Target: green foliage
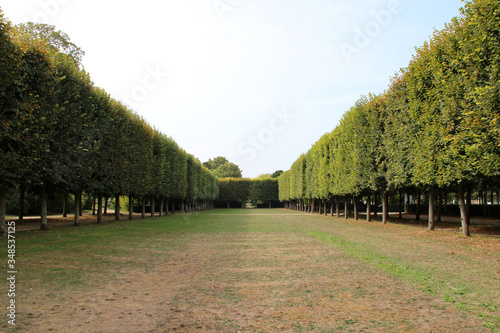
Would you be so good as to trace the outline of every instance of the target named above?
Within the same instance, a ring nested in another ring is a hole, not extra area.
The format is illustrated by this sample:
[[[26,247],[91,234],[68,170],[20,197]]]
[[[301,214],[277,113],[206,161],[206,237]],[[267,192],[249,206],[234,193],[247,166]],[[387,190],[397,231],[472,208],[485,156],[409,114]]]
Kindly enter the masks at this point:
[[[229,162],[226,157],[219,156],[213,159],[209,159],[209,161],[203,163],[204,166],[210,170],[214,171],[216,170],[222,165]]]
[[[304,154],[299,157],[299,159],[291,166],[290,187],[290,199],[294,200],[299,199],[303,199],[305,196],[305,166],[306,158]]]
[[[223,178],[219,180],[219,201],[226,202],[232,202],[237,201],[241,203],[245,203],[250,196],[251,184],[251,180],[243,178]]]
[[[229,177],[234,178],[240,178],[242,177],[242,173],[238,166],[235,164],[230,162],[226,162],[218,167],[214,172],[220,178],[225,178]]]
[[[88,74],[81,67],[82,50],[70,41],[69,36],[49,25],[28,23],[13,28],[0,12],[0,95],[1,128],[0,137],[0,156],[3,162],[0,168],[0,191],[21,185],[34,186],[45,184],[50,185],[49,190],[56,193],[85,191],[89,195],[104,196],[131,195],[135,197],[163,197],[180,200],[215,200],[218,194],[218,181],[214,173],[206,168],[195,158],[179,148],[175,141],[154,129],[140,116],[133,112],[120,102],[111,98],[105,91],[94,86]]]
[[[279,200],[282,202],[290,201],[291,200],[290,191],[290,183],[291,171],[289,170],[283,173],[278,179],[279,193]]]
[[[24,156],[18,153],[24,148],[25,144],[21,135],[21,131],[23,120],[19,115],[17,111],[19,100],[20,86],[16,83],[20,81],[22,73],[19,64],[20,62],[21,52],[17,46],[11,41],[10,34],[11,28],[10,24],[3,16],[0,8],[0,61],[2,65],[0,67],[0,146],[3,147],[0,151],[0,183],[0,187],[6,187],[18,181],[20,175],[19,171],[25,166],[27,162]]]
[[[239,202],[242,204],[246,203],[250,198],[254,202],[270,202],[279,200],[278,180],[268,176],[266,177],[261,177],[253,179],[241,178],[225,178],[219,179],[219,201],[224,202]]]
[[[388,90],[384,94],[363,96],[343,116],[338,126],[330,133],[325,134],[307,153],[300,156],[287,172],[279,178],[280,200],[285,201],[296,200],[325,199],[331,196],[360,195],[385,192],[389,190],[416,187],[425,190],[432,188],[457,188],[498,184],[500,179],[500,60],[500,2],[492,0],[468,1],[462,10],[462,16],[455,18],[442,31],[436,31],[429,42],[420,47],[407,67],[394,77]]]
[[[31,38],[41,40],[48,44],[53,53],[58,53],[70,56],[77,64],[81,64],[81,60],[84,55],[84,51],[73,43],[70,40],[69,36],[65,33],[56,29],[55,26],[45,24],[28,22],[28,23],[19,24],[16,28]]]
[[[282,170],[277,170],[270,176],[273,178],[277,178],[283,174],[285,172]]]
[[[238,166],[233,163],[228,161],[226,157],[219,156],[215,158],[203,163],[203,166],[210,170],[214,171],[218,178],[242,178],[242,173]]]
[[[279,193],[278,180],[270,177],[266,179],[253,179],[251,182],[250,197],[252,201],[256,203],[260,201],[261,202],[268,202],[275,201],[279,200]]]

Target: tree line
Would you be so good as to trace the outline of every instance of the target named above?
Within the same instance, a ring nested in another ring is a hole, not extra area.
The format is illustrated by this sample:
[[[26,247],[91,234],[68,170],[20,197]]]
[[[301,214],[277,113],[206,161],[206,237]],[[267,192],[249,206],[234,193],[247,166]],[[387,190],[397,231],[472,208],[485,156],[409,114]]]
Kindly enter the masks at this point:
[[[79,224],[80,197],[83,192],[96,197],[98,204],[98,222],[102,222],[102,202],[104,197],[116,197],[116,219],[120,217],[120,196],[130,196],[129,215],[131,219],[134,202],[142,203],[142,215],[144,215],[146,201],[151,202],[152,213],[158,206],[161,214],[175,208],[186,210],[208,208],[218,195],[218,181],[215,174],[203,166],[199,160],[185,151],[171,138],[156,129],[122,103],[114,99],[102,89],[95,86],[81,64],[82,50],[69,41],[69,37],[52,26],[29,23],[13,27],[0,10],[0,137],[0,234],[5,232],[5,205],[8,190],[15,188],[21,192],[22,199],[26,190],[37,191],[41,200],[41,229],[47,229],[47,193],[58,191],[75,194],[75,225]]]
[[[279,197],[278,180],[267,175],[253,179],[243,178],[223,178],[219,179],[219,195],[218,202],[222,208],[223,205],[228,208],[234,208],[239,207],[244,208],[249,199],[257,208],[261,204],[270,208],[279,203]]]
[[[434,229],[436,204],[442,203],[443,193],[454,192],[458,195],[463,234],[469,236],[471,197],[473,192],[494,191],[498,195],[500,167],[500,4],[497,0],[476,0],[466,2],[459,15],[441,31],[435,31],[430,40],[417,49],[409,65],[393,77],[387,90],[383,94],[362,96],[343,116],[336,128],[319,139],[306,154],[301,155],[279,179],[279,196],[291,209],[314,210],[315,202],[324,210],[330,204],[332,215],[335,205],[338,212],[339,202],[347,202],[352,199],[356,219],[359,202],[366,202],[367,220],[371,219],[370,210],[374,197],[382,196],[382,221],[387,222],[389,196],[397,192],[404,192],[427,193],[429,204],[429,229]]]

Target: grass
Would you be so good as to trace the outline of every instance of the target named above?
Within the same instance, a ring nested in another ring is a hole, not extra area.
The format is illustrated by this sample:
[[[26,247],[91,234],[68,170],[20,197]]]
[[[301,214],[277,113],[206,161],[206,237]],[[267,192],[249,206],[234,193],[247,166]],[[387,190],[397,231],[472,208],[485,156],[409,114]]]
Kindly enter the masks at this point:
[[[214,253],[214,267],[220,266],[221,271],[213,270],[206,276],[212,281],[234,281],[233,285],[198,288],[198,291],[231,306],[241,306],[250,296],[240,293],[234,283],[246,282],[250,284],[262,281],[270,284],[280,282],[285,285],[291,281],[298,281],[309,274],[310,266],[300,266],[307,258],[312,266],[330,274],[332,256],[317,249],[316,240],[335,250],[339,262],[345,257],[354,263],[344,271],[334,272],[341,279],[348,274],[364,274],[368,271],[387,275],[420,290],[427,295],[441,299],[463,316],[479,321],[485,331],[500,332],[500,272],[500,240],[494,237],[480,237],[462,238],[457,232],[445,231],[430,232],[407,225],[358,222],[324,216],[299,214],[281,209],[221,209],[204,212],[140,220],[111,222],[104,225],[53,228],[49,231],[28,231],[16,233],[16,265],[19,272],[17,284],[19,303],[36,302],[26,290],[43,290],[43,297],[64,299],[73,290],[89,290],[123,272],[140,268],[155,270],[155,264],[183,251],[198,237],[220,237],[224,239]],[[288,291],[288,299],[282,302],[287,308],[316,307],[315,298],[335,299],[339,292],[355,299],[363,299],[378,292],[369,285],[351,287],[347,283],[343,290],[318,292],[312,287]],[[343,331],[366,329],[396,331],[397,327],[390,324],[385,317],[360,324],[360,319],[346,316],[333,329]],[[331,331],[319,323],[295,321],[293,331]],[[310,238],[313,245],[306,245],[298,254],[294,239],[298,236]],[[7,243],[4,238],[0,242],[3,271],[7,271]],[[238,323],[229,318],[219,319],[220,327],[237,328]],[[270,254],[263,257],[247,256],[255,249],[254,240],[258,240],[259,250]],[[21,309],[20,320],[28,321],[28,309]],[[0,297],[1,304],[7,304],[6,293]],[[289,258],[285,268],[280,266],[284,257]],[[232,270],[226,271],[228,261]],[[308,299],[306,303],[294,301]]]

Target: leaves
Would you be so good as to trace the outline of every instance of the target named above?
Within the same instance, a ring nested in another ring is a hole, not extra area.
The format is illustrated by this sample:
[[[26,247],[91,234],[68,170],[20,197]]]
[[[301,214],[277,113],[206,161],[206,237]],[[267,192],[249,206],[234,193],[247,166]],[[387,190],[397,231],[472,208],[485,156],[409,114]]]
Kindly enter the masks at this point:
[[[87,73],[79,65],[84,52],[69,40],[69,36],[49,25],[28,23],[12,28],[0,13],[0,56],[2,63],[0,70],[0,107],[2,114],[0,141],[0,158],[10,163],[1,163],[0,186],[15,186],[21,182],[35,185],[47,183],[71,192],[83,191],[100,195],[164,196],[168,198],[197,200],[201,199],[214,200],[218,194],[217,177],[195,158],[185,152],[170,138],[154,129],[140,116],[130,110],[120,102],[113,99],[103,90],[94,86]]]
[[[357,195],[365,193],[381,192],[394,188],[400,189],[416,186],[421,188],[440,187],[455,187],[459,184],[498,184],[500,172],[500,59],[500,2],[492,0],[467,1],[460,17],[456,18],[442,30],[434,33],[430,41],[418,48],[408,66],[392,79],[390,87],[384,94],[363,96],[343,116],[339,124],[332,132],[325,135],[305,154],[300,157],[280,179],[280,200],[321,199],[331,196]]]

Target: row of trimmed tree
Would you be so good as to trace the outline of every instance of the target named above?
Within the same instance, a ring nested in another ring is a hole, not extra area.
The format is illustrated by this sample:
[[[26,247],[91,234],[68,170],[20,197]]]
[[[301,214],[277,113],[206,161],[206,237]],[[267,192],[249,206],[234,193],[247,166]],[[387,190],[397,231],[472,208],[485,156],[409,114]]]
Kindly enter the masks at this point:
[[[310,209],[315,202],[336,201],[352,200],[357,218],[357,202],[367,202],[367,218],[370,219],[370,204],[375,196],[382,196],[383,222],[388,220],[388,197],[396,191],[427,192],[429,204],[429,230],[434,228],[436,201],[440,193],[455,192],[459,200],[463,234],[469,236],[471,194],[475,191],[493,190],[498,193],[500,173],[500,4],[497,0],[477,0],[467,2],[461,10],[461,14],[442,30],[435,32],[431,39],[418,49],[410,64],[393,78],[387,91],[382,94],[361,97],[350,110],[344,114],[339,124],[331,133],[327,133],[293,164],[279,179],[280,199],[295,209]]]
[[[240,207],[244,208],[248,200],[251,200],[257,208],[259,203],[264,204],[270,208],[277,203],[279,204],[278,180],[276,178],[266,177],[253,179],[241,178],[223,178],[219,179],[219,195],[218,202],[224,205],[228,208],[233,207]]]
[[[169,207],[168,202],[175,202],[180,209],[207,208],[218,195],[218,180],[214,173],[203,166],[200,161],[180,148],[173,139],[152,128],[144,119],[92,83],[87,72],[83,71],[80,61],[83,52],[71,42],[66,35],[50,26],[31,23],[13,27],[0,13],[0,234],[5,232],[5,206],[7,189],[17,188],[24,194],[26,189],[38,192],[41,199],[41,229],[47,228],[47,193],[56,189],[75,194],[75,212],[79,211],[80,200],[82,191],[98,198],[98,222],[102,221],[102,197],[116,196],[116,218],[120,216],[119,197],[126,195],[136,200],[130,200],[130,217],[134,201],[143,203],[150,202],[154,213],[155,200],[159,200],[160,215]],[[75,214],[75,225],[79,224],[79,214]]]

